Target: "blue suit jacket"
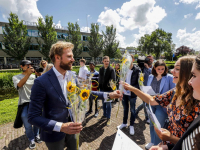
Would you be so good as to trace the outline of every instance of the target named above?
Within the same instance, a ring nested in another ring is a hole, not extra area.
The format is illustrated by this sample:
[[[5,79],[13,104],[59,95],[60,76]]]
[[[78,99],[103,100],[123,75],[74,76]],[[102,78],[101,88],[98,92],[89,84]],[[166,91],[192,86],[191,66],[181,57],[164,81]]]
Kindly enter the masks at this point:
[[[70,104],[66,104],[66,100],[63,94],[58,80],[53,70],[54,69],[51,69],[40,77],[36,79],[35,78],[34,84],[32,88],[31,95],[30,100],[31,98],[31,101],[29,105],[28,120],[31,124],[36,126],[40,128],[41,130],[41,139],[46,142],[55,142],[60,140],[65,137],[65,133],[52,131],[56,123],[57,122],[61,122],[65,123],[68,122],[69,115],[69,111],[67,108]],[[103,92],[93,92],[93,95],[97,95],[99,99],[103,99]]]
[[[170,74],[165,75],[167,76],[163,76],[161,80],[159,93],[162,94],[166,92],[175,87],[175,84],[173,82],[173,76]],[[147,81],[147,86],[150,86],[152,81],[154,77],[152,74],[150,76],[149,74],[148,83]]]

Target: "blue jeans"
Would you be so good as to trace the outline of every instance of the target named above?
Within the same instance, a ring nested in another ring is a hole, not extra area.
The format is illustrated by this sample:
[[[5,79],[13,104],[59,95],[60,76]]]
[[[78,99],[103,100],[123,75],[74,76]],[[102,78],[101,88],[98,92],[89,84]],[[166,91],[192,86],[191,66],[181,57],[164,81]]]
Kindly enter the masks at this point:
[[[103,116],[107,117],[109,120],[111,116],[111,111],[112,105],[111,107],[111,102],[106,102],[105,104],[103,99],[102,101],[103,109]],[[101,92],[103,92],[102,90]]]
[[[148,115],[146,111],[146,107],[145,109],[146,103],[144,102],[138,106],[136,110],[136,115],[138,115],[139,111],[143,109],[144,109],[145,117],[146,120],[148,120]]]
[[[131,96],[123,95],[123,100],[122,102],[124,109],[123,124],[127,124],[128,115],[129,111],[129,101],[130,103],[130,107],[131,115],[130,122],[130,126],[133,126],[134,125],[135,117],[135,106],[137,97],[135,98],[131,98]]]
[[[25,106],[24,106],[21,116],[25,129],[26,136],[28,137],[29,141],[33,140],[35,137],[39,135],[39,128],[38,128],[35,126],[31,127],[33,126],[28,122],[28,105],[27,105]]]
[[[162,128],[164,126],[165,120],[167,117],[168,116],[166,112],[164,112],[163,107],[159,105],[155,105],[157,106],[151,106],[153,112],[157,118]],[[157,135],[154,129],[154,127],[152,123],[150,121],[150,127],[151,143],[155,144],[153,145],[158,145],[161,141],[161,140]]]

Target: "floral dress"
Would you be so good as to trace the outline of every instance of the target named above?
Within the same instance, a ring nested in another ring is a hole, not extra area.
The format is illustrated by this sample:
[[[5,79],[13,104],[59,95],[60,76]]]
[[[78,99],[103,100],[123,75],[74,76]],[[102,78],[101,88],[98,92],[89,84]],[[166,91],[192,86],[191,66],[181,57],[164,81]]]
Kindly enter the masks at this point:
[[[176,107],[176,104],[177,98],[175,95],[173,98],[171,102],[170,102],[172,94],[173,96],[174,89],[160,95],[154,97],[157,103],[158,103],[163,107],[167,108],[167,112],[169,119],[169,124],[168,129],[172,135],[177,136],[175,137],[181,138],[183,134],[187,129],[193,121],[195,119],[199,116],[200,112],[200,101],[197,101],[192,110],[189,114],[190,115],[185,114],[184,110],[185,108],[188,104],[187,101],[185,105],[180,107]]]

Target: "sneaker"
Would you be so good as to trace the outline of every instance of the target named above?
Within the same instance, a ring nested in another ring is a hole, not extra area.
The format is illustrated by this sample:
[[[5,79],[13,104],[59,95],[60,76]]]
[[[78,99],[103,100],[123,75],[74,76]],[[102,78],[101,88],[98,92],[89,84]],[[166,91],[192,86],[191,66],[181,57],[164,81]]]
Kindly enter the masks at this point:
[[[107,126],[109,127],[111,124],[111,119],[107,119]]]
[[[102,116],[102,117],[98,119],[98,121],[105,120],[108,118],[104,116]]]
[[[146,123],[149,124],[150,124],[150,119],[146,120]]]
[[[87,116],[91,114],[92,112],[93,111],[88,111],[85,115]]]
[[[94,116],[97,118],[98,116],[98,112],[96,112]]]
[[[36,146],[34,141],[31,141],[29,147],[30,149],[34,149]]]
[[[127,124],[122,124],[116,127],[121,130],[122,129],[125,127],[127,127]]]
[[[148,150],[154,145],[153,143],[149,143],[145,145],[145,148]]]
[[[38,143],[42,143],[42,140],[36,136],[35,138],[35,142]]]
[[[132,126],[128,127],[130,128],[130,135],[134,135],[135,131],[134,133],[134,127]]]

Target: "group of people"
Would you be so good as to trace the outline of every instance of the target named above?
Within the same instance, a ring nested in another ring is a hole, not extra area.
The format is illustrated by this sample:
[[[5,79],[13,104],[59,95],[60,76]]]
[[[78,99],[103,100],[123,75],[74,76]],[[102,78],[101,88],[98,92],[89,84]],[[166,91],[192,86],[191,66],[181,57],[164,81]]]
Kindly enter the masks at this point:
[[[63,150],[66,145],[68,149],[72,150],[76,150],[76,145],[75,134],[79,133],[82,129],[82,123],[74,123],[71,110],[69,109],[70,103],[67,97],[66,84],[67,86],[67,79],[71,79],[72,76],[74,76],[74,72],[71,71],[74,60],[72,51],[74,47],[73,43],[60,41],[52,45],[49,56],[53,64],[53,67],[49,71],[40,73],[35,71],[30,60],[22,60],[20,65],[22,69],[22,73],[13,77],[13,82],[15,87],[18,91],[19,97],[18,110],[14,125],[15,128],[20,128],[24,124],[25,132],[27,137],[30,142],[29,148],[32,149],[36,147],[35,142],[40,143],[44,141],[49,150]],[[92,91],[92,95],[96,95],[100,99],[106,100],[110,98],[112,99],[117,98],[122,98],[122,95],[118,90],[113,92],[104,92]],[[48,65],[46,61],[42,61],[41,64],[46,69]]]
[[[103,102],[108,99],[122,99],[123,109],[124,107],[122,124],[117,127],[121,129],[128,126],[127,123],[129,111],[129,106],[131,111],[130,122],[130,135],[134,135],[134,122],[140,110],[144,107],[146,121],[149,123],[149,119],[146,110],[146,106],[150,103],[152,110],[162,127],[161,131],[154,127],[150,121],[150,128],[151,142],[146,145],[146,149],[157,150],[173,149],[176,150],[181,149],[186,146],[190,148],[199,149],[200,144],[198,138],[200,134],[190,134],[194,131],[199,128],[200,90],[200,55],[196,56],[185,56],[178,59],[173,70],[171,70],[172,75],[168,73],[168,69],[166,65],[162,60],[158,60],[153,65],[153,57],[150,55],[145,58],[149,61],[142,66],[133,64],[134,56],[132,55],[132,62],[127,73],[126,81],[119,84],[120,79],[119,75],[120,71],[120,64],[115,64],[115,69],[110,66],[110,60],[108,56],[103,56],[103,65],[99,70],[99,72],[95,70],[95,63],[90,61],[90,71],[86,68],[84,59],[80,59],[80,68],[78,78],[88,79],[89,74],[93,74],[92,81],[92,93],[89,99],[89,108],[86,116],[92,113],[92,108],[94,95],[99,97],[95,99],[102,99],[103,111],[103,115],[100,120],[107,120],[107,126],[111,126],[111,102]],[[82,123],[73,122],[72,112],[69,108],[70,102],[67,97],[67,91],[66,89],[67,81],[75,73],[71,71],[74,60],[73,55],[73,43],[60,41],[52,45],[49,56],[53,64],[49,64],[45,61],[41,61],[40,65],[47,71],[41,73],[34,71],[32,64],[28,59],[21,62],[22,73],[13,77],[13,83],[19,94],[18,110],[15,122],[14,127],[19,128],[24,124],[26,134],[30,142],[29,148],[35,148],[35,142],[40,143],[44,141],[49,150],[63,150],[66,145],[71,150],[76,150],[76,145],[75,134],[79,133],[82,129]],[[138,79],[141,72],[144,73],[144,86],[151,86],[157,95],[149,95],[141,91]],[[114,80],[119,90],[123,85],[124,89],[123,94],[118,90],[113,91],[109,84],[110,80]],[[138,96],[144,102],[136,109],[136,102]],[[95,101],[95,117],[98,117],[98,112],[97,101]],[[166,120],[170,120],[166,126]],[[192,138],[190,143],[188,137]]]

